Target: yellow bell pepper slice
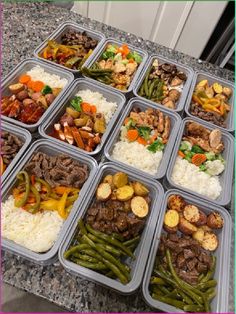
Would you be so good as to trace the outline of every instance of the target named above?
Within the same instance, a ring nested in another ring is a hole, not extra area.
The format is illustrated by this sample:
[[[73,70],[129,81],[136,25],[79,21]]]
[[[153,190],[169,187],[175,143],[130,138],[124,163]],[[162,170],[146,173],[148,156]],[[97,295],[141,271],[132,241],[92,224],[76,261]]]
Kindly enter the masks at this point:
[[[66,211],[66,202],[68,194],[68,193],[69,192],[65,191],[62,196],[58,202],[58,212],[60,216],[64,219],[66,219],[68,215]]]
[[[42,201],[40,204],[40,209],[47,210],[52,210],[50,211],[57,210],[58,210],[58,207],[59,201],[54,199],[48,199],[50,200]]]

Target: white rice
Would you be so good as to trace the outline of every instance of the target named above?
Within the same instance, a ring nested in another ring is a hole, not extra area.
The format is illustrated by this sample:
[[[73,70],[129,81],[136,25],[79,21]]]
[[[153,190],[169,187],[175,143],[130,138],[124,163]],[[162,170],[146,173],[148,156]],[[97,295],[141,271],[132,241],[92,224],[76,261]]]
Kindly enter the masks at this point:
[[[67,79],[63,78],[59,78],[61,77],[55,74],[50,74],[47,72],[45,72],[43,68],[38,65],[34,67],[29,71],[27,73],[31,78],[34,81],[41,81],[46,85],[50,86],[52,88],[64,88],[67,83],[68,83]]]
[[[117,103],[113,102],[109,102],[102,94],[98,92],[94,92],[88,89],[86,90],[82,90],[77,93],[76,96],[80,96],[83,100],[83,101],[95,106],[96,106],[97,110],[98,113],[102,113],[103,114],[105,118],[106,124],[108,124],[113,115],[117,108]]]
[[[118,141],[114,146],[113,152],[112,153],[112,157],[117,160],[124,163],[139,169],[140,170],[144,171],[153,175],[156,173],[160,163],[163,156],[163,152],[158,150],[155,154],[147,150],[147,148],[143,145],[137,142]]]
[[[202,171],[200,171],[198,167],[184,159],[177,157],[176,162],[174,166],[171,178],[176,184],[194,191],[198,193],[206,196],[212,199],[216,199],[220,196],[222,189],[218,176],[212,176]]]
[[[16,208],[14,205],[14,199],[11,195],[2,205],[2,236],[7,239],[11,240],[20,245],[35,252],[45,252],[49,250],[53,245],[57,238],[60,230],[63,223],[63,220],[56,211],[45,211],[41,213],[32,214],[20,208]]]

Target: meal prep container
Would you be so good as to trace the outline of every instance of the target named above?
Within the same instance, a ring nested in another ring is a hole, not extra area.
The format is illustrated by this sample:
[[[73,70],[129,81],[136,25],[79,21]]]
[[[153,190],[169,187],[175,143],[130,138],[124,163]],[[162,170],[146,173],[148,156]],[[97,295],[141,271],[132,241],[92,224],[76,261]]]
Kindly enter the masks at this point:
[[[131,51],[135,51],[141,55],[143,59],[137,70],[133,78],[129,87],[126,91],[119,90],[116,88],[111,86],[104,83],[101,83],[102,85],[109,86],[114,90],[119,91],[125,94],[126,94],[132,91],[135,85],[137,80],[143,69],[146,64],[147,58],[148,60],[148,55],[145,51],[138,48],[132,45],[128,44],[128,46]],[[92,60],[88,60],[84,66],[90,68],[101,56],[105,49],[108,44],[115,44],[120,46],[125,43],[123,42],[112,38],[108,38],[103,44],[101,48],[96,54]],[[89,79],[94,81],[94,79],[93,78],[89,78]]]
[[[222,155],[225,160],[226,164],[225,165],[225,169],[222,174],[220,174],[219,178],[222,189],[221,195],[215,200],[186,188],[176,184],[172,181],[171,177],[178,151],[181,140],[185,129],[186,123],[191,121],[196,122],[211,130],[215,129],[216,127],[195,119],[196,118],[185,118],[182,122],[176,142],[169,165],[166,176],[169,184],[172,188],[177,188],[188,192],[189,193],[202,198],[209,202],[214,203],[218,205],[224,206],[228,205],[231,199],[232,184],[234,163],[234,137],[227,132],[222,130],[222,138],[225,148]]]
[[[136,97],[131,99],[128,103],[114,130],[107,143],[104,150],[105,155],[108,160],[113,162],[119,165],[127,168],[137,172],[140,176],[144,176],[156,179],[160,179],[165,176],[166,171],[172,152],[179,129],[181,122],[179,115],[173,112],[168,111],[163,107],[157,107],[157,106],[147,102],[142,99]],[[169,139],[166,147],[163,152],[163,156],[158,169],[156,173],[152,175],[142,170],[140,170],[128,164],[126,164],[117,160],[112,157],[112,153],[115,143],[119,140],[121,127],[123,124],[125,119],[135,107],[139,107],[140,109],[145,110],[149,108],[158,109],[165,114],[170,117],[171,121],[171,131]]]
[[[104,87],[103,84],[97,83],[93,81],[84,78],[75,80],[74,82],[58,103],[56,108],[50,114],[46,120],[39,129],[39,132],[41,136],[56,142],[60,145],[73,149],[73,150],[82,152],[88,155],[98,155],[101,151],[109,135],[114,127],[114,125],[119,116],[124,105],[126,100],[123,94],[108,87]],[[64,142],[49,135],[49,133],[53,131],[53,127],[54,123],[58,123],[60,117],[64,114],[67,106],[72,98],[81,90],[86,90],[84,89],[88,89],[94,92],[99,92],[109,101],[117,103],[117,108],[107,126],[106,130],[101,139],[101,143],[97,146],[95,150],[91,152],[86,151],[68,143]]]
[[[98,52],[102,45],[105,40],[105,36],[100,32],[82,26],[78,24],[73,22],[68,21],[63,23],[51,34],[34,50],[34,56],[38,58],[51,64],[57,65],[59,67],[63,69],[65,69],[72,72],[73,74],[77,75],[81,72],[78,70],[70,69],[62,65],[56,63],[52,61],[47,60],[41,57],[39,57],[39,53],[47,46],[47,42],[50,40],[56,40],[57,42],[61,42],[61,38],[66,32],[70,30],[79,32],[83,32],[85,31],[89,37],[98,41],[98,44],[84,64],[85,65],[91,60],[92,60],[96,53]]]
[[[2,93],[2,97],[10,94],[8,87],[9,85],[17,83],[19,76],[26,72],[30,70],[35,66],[39,65],[41,67],[50,74],[55,74],[60,76],[60,78],[65,78],[68,82],[64,88],[61,92],[55,99],[53,102],[40,118],[37,123],[33,124],[26,124],[15,119],[2,115],[2,120],[9,122],[24,128],[28,130],[32,133],[36,131],[39,126],[53,109],[56,107],[59,100],[63,96],[69,85],[70,85],[74,78],[73,74],[67,71],[61,69],[56,66],[33,58],[30,58],[23,61],[9,73],[7,77],[3,81],[1,87]]]
[[[194,75],[190,90],[189,91],[188,97],[186,101],[185,110],[186,114],[190,117],[194,117],[196,119],[200,122],[204,122],[225,131],[233,132],[235,130],[234,119],[234,105],[235,91],[234,93],[235,88],[233,83],[229,81],[220,78],[204,72],[196,72]],[[216,125],[209,121],[204,120],[198,117],[191,114],[190,109],[192,97],[195,87],[200,81],[206,79],[207,79],[210,85],[216,82],[221,84],[232,89],[232,95],[229,100],[228,102],[231,107],[231,109],[227,116],[226,123],[226,128],[221,127]]]
[[[151,55],[146,64],[145,68],[142,72],[139,78],[134,87],[134,91],[133,91],[135,95],[136,96],[152,104],[158,105],[168,110],[173,112],[174,111],[180,113],[183,111],[186,99],[187,99],[192,80],[193,78],[194,72],[191,68],[187,66],[159,56],[160,55]],[[176,65],[177,69],[183,72],[187,75],[187,79],[183,87],[183,89],[180,98],[177,103],[177,105],[175,109],[170,109],[161,104],[156,103],[143,97],[138,94],[139,90],[141,87],[147,73],[147,72],[152,65],[155,59],[158,59],[159,63],[160,64],[167,63],[171,64]]]
[[[140,286],[144,270],[144,266],[148,257],[149,250],[160,211],[160,208],[164,194],[163,189],[160,183],[140,176],[135,172],[111,163],[105,163],[100,166],[92,186],[83,203],[83,208],[78,212],[73,221],[64,238],[59,250],[59,259],[64,268],[71,273],[85,278],[123,294],[131,294]],[[149,216],[147,220],[145,228],[142,233],[139,245],[137,247],[135,252],[136,258],[135,260],[127,259],[126,260],[131,268],[131,280],[128,284],[124,285],[117,280],[112,279],[92,270],[80,266],[65,259],[64,256],[64,252],[68,249],[77,229],[77,223],[80,218],[85,216],[97,189],[98,185],[103,177],[108,174],[113,174],[118,171],[122,171],[128,174],[130,179],[139,181],[145,184],[149,190],[152,199]]]
[[[14,158],[6,169],[1,177],[1,182],[3,185],[3,182],[7,179],[11,173],[11,172],[17,164],[23,155],[27,148],[31,142],[32,138],[30,132],[26,130],[8,123],[3,121],[2,121],[1,125],[1,129],[2,131],[6,131],[18,137],[23,143],[22,147],[20,149]]]
[[[79,152],[76,153],[73,151],[60,146],[55,143],[45,140],[38,140],[32,144],[26,154],[25,154],[12,173],[9,179],[4,186],[2,190],[2,202],[4,202],[9,196],[16,182],[16,177],[17,173],[23,169],[27,162],[31,160],[33,153],[38,152],[43,152],[53,156],[60,154],[65,154],[71,157],[75,160],[79,161],[89,166],[90,171],[89,176],[87,180],[84,184],[79,194],[78,198],[75,202],[68,217],[63,224],[56,241],[50,250],[44,253],[37,253],[30,250],[8,239],[2,238],[2,248],[6,250],[10,251],[36,263],[43,265],[47,265],[53,263],[57,255],[56,255],[60,244],[68,228],[71,224],[76,213],[81,210],[81,204],[88,191],[92,181],[97,171],[97,165],[96,161],[92,158],[84,155]]]
[[[217,282],[217,294],[211,302],[212,312],[215,313],[227,313],[228,311],[229,284],[230,266],[230,245],[232,225],[232,220],[230,214],[222,207],[205,202],[194,196],[176,189],[172,189],[165,193],[160,216],[153,240],[151,249],[149,255],[148,261],[145,268],[145,273],[142,288],[143,297],[147,304],[153,308],[158,309],[162,311],[171,313],[176,312],[185,312],[175,307],[159,301],[152,298],[149,291],[149,285],[155,261],[156,255],[158,250],[160,237],[163,230],[162,228],[167,205],[168,197],[173,194],[179,194],[189,203],[198,206],[207,214],[208,214],[214,211],[218,211],[224,219],[224,225],[222,229],[213,231],[217,234],[219,241],[219,245],[216,251],[213,253],[216,257],[216,267],[214,277]]]

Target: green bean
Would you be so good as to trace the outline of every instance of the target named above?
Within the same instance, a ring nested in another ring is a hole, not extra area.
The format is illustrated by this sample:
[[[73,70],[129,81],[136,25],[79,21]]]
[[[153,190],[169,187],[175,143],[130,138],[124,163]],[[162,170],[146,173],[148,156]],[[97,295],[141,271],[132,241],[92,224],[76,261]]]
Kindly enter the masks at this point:
[[[180,290],[178,290],[178,292],[182,298],[184,302],[190,305],[194,303],[193,302],[191,298],[186,294],[184,292]]]
[[[202,283],[206,282],[211,279],[214,274],[216,265],[216,256],[212,256],[212,265],[210,269],[210,271],[209,269],[205,277],[204,276],[200,282],[201,283]]]
[[[112,233],[111,236],[116,239],[122,242],[124,241],[124,239],[120,234],[116,233]]]
[[[152,95],[154,87],[155,87],[156,81],[157,80],[153,80],[149,88],[148,98],[150,99]]]
[[[116,256],[122,256],[120,255],[125,253],[113,247],[108,244],[103,240],[99,238],[98,238],[91,234],[87,234],[88,237],[93,241],[100,244],[100,247]]]
[[[184,305],[183,310],[186,312],[204,312],[204,307],[198,305],[190,304],[188,305]]]
[[[36,212],[39,208],[40,207],[40,203],[41,199],[40,194],[37,189],[33,186],[31,186],[30,189],[34,196],[36,200],[36,203],[32,205],[28,205],[27,207],[27,211],[28,211],[33,214],[33,213],[37,213]]]
[[[81,217],[78,222],[78,224],[80,231],[82,235],[87,234],[87,229],[86,229],[83,221]]]
[[[202,274],[200,274],[198,278],[198,282],[200,282],[204,277],[205,276],[203,272]]]
[[[144,80],[144,90],[147,97],[148,95],[148,83],[149,75],[151,71],[151,66],[150,68],[147,72]]]
[[[81,252],[82,253],[94,258],[98,259],[97,260],[102,262],[103,261],[103,257],[96,251],[92,249],[89,245],[87,245],[89,248],[82,249]]]
[[[165,282],[162,278],[158,277],[152,277],[150,283],[153,284],[162,285],[166,285],[166,280]]]
[[[179,296],[177,289],[176,288],[172,290],[172,291],[165,295],[167,297],[169,297],[177,299]]]
[[[123,241],[123,245],[127,246],[127,247],[139,241],[140,237],[141,236],[137,236],[133,238],[124,242]]]
[[[116,277],[114,273],[112,272],[114,271],[109,270],[109,271],[105,273],[105,277],[106,276],[110,278],[115,279]]]
[[[47,191],[45,195],[41,195],[41,196],[43,199],[48,197],[51,193],[51,189],[52,191],[50,184],[44,180],[40,178],[37,177],[35,180],[35,181],[41,183],[44,187],[45,185],[45,187]]]
[[[122,263],[117,259],[112,256],[111,254],[106,252],[97,245],[85,235],[83,235],[83,238],[87,243],[88,244],[97,251],[98,251],[103,258],[103,261],[107,267],[111,269],[116,275],[120,280],[122,283],[126,283],[130,280],[130,276],[129,274]]]
[[[107,268],[107,266],[102,263],[98,262],[100,263],[93,263],[87,262],[83,260],[73,258],[73,261],[77,264],[81,266],[95,270],[106,270]]]
[[[167,289],[168,288],[162,285],[160,285],[157,287],[161,290],[159,291],[162,291],[164,295],[168,294],[170,291]]]
[[[64,254],[64,258],[67,259],[74,253],[80,251],[80,250],[89,248],[89,245],[85,244],[81,244],[77,245],[68,249]]]
[[[210,280],[206,282],[203,282],[197,285],[196,288],[201,289],[201,290],[204,289],[208,288],[215,287],[217,284],[216,280]]]
[[[174,299],[163,296],[158,295],[154,294],[152,294],[152,296],[155,300],[156,299],[161,302],[166,303],[173,306],[178,308],[183,309],[185,305],[184,302],[182,302],[178,300],[174,300]]]
[[[95,258],[85,254],[78,253],[74,253],[73,256],[76,258],[89,262],[94,263],[98,263],[99,261]]]
[[[24,180],[23,177],[25,177],[25,190],[23,197],[18,200],[14,200],[16,201],[14,203],[16,207],[20,207],[24,206],[27,201],[30,191],[30,179],[28,173],[25,171],[21,171],[17,174],[17,178],[21,181],[23,181]]]
[[[118,247],[124,251],[127,255],[134,258],[134,256],[132,252],[122,243],[116,239],[101,232],[95,230],[90,226],[87,224],[86,226],[87,230],[95,236],[102,239],[107,242],[114,245],[114,246]]]
[[[212,291],[207,293],[207,300],[209,301],[213,299],[216,295],[217,293],[216,289],[212,290]]]
[[[156,291],[151,294],[152,296],[152,298],[156,299],[155,295],[156,297],[156,295],[159,296],[164,296],[163,292],[158,289],[156,289]]]

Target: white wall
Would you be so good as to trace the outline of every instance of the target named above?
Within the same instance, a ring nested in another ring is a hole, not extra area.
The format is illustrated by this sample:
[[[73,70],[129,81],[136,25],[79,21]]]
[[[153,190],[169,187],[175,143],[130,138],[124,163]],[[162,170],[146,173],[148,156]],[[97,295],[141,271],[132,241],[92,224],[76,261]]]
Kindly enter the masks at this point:
[[[198,58],[201,54],[227,4],[227,1],[117,1],[76,1],[72,10],[83,15],[118,28],[127,32],[133,33],[139,36],[165,46],[175,49],[192,56]]]

